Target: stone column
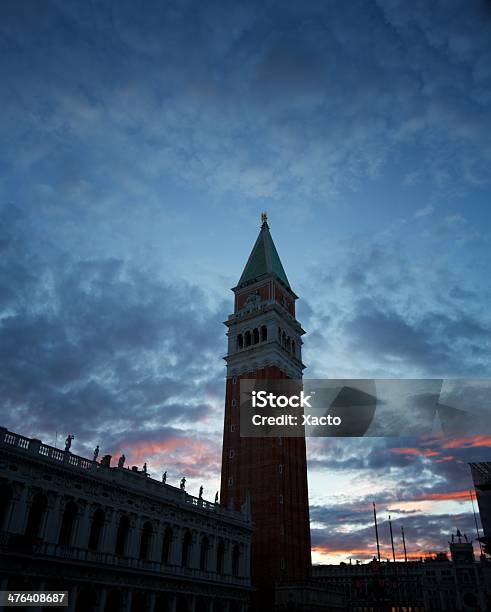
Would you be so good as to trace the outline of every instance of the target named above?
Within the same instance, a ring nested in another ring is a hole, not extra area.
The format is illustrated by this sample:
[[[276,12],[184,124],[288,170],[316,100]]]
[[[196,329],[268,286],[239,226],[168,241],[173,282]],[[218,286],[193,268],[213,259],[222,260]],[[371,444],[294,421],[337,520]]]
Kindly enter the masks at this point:
[[[78,591],[78,587],[77,585],[73,585],[72,587],[68,589],[68,608],[67,612],[75,612],[77,600]]]
[[[249,549],[249,545],[241,543],[240,546],[239,574],[240,577],[244,577],[246,578],[250,577],[250,566]]]
[[[102,537],[101,546],[101,551],[111,554],[115,553],[116,538],[119,521],[119,515],[114,509],[110,508],[105,510],[105,519]]]
[[[122,612],[131,612],[132,601],[132,597],[133,595],[132,591],[128,590],[125,595],[124,598]]]
[[[169,612],[176,612],[177,602],[177,596],[172,594],[169,594]]]
[[[77,515],[77,528],[75,531],[75,536],[73,540],[73,545],[76,547],[86,549],[88,548],[88,544],[91,522],[91,504],[84,501],[79,503],[79,511]]]
[[[246,570],[246,577],[250,579],[251,577],[251,548],[250,544],[246,544],[245,547]]]
[[[58,540],[58,536],[61,524],[62,516],[62,511],[61,509],[63,498],[61,494],[53,493],[48,495],[48,514],[46,522],[45,535],[45,539],[48,543],[57,544]]]
[[[162,525],[157,521],[152,521],[153,532],[150,544],[149,556],[149,560],[156,563],[161,563],[161,556],[163,536],[162,531]]]
[[[25,485],[16,485],[14,488],[10,510],[10,520],[8,520],[8,524],[10,524],[9,530],[11,533],[22,534],[24,533],[26,525],[28,513],[30,506],[28,502],[29,487]]]
[[[207,571],[211,572],[216,573],[217,565],[217,536],[210,536],[209,539],[210,543],[210,547],[208,552],[208,556]]]
[[[8,506],[6,510],[5,514],[3,518],[3,522],[4,523],[0,522],[0,531],[6,532],[10,532],[10,521],[13,514],[14,498],[13,500],[14,492],[14,488],[10,482],[7,484],[11,485],[12,493],[8,502]]]
[[[233,546],[229,539],[224,541],[225,546],[224,549],[224,554],[223,573],[226,575],[232,575],[232,558]]]
[[[39,531],[39,537],[44,540],[46,540],[46,536],[48,521],[48,514],[49,516],[48,508],[46,508],[43,517],[42,517],[40,526]]]
[[[154,612],[155,608],[156,598],[156,594],[153,592],[151,592],[148,597],[148,612]]]
[[[138,515],[137,517],[131,517],[130,522],[130,531],[128,541],[127,551],[127,555],[132,558],[138,558],[139,554],[140,541],[141,535],[141,519]]]
[[[143,527],[146,522],[150,522],[152,527],[152,532],[150,537],[148,541],[147,556],[145,560],[147,561],[153,561],[153,554],[154,544],[156,537],[156,531],[157,527],[154,521],[152,520],[142,518],[140,522],[140,533],[138,541],[137,554],[139,558],[141,539],[143,535]]]
[[[41,604],[37,606],[30,607],[30,612],[43,612],[43,607],[45,607]],[[37,590],[40,591],[44,591],[46,588],[46,584],[44,581],[40,581],[37,585]]]
[[[173,532],[170,554],[170,563],[173,565],[181,566],[182,544],[182,530],[179,525],[172,526]]]
[[[193,530],[191,536],[191,548],[189,560],[189,567],[193,569],[199,569],[200,553],[200,535],[198,531]]]
[[[99,593],[98,601],[97,606],[96,608],[97,612],[104,612],[106,603],[107,595],[107,589],[103,587],[102,587]]]

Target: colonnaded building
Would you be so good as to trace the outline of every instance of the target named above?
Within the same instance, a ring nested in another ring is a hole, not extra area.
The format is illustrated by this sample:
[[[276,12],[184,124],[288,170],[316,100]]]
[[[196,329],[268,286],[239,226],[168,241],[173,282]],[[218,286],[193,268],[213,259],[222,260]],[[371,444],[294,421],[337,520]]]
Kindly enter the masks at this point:
[[[189,495],[186,491],[155,480],[138,468],[112,467],[109,455],[97,462],[0,428],[0,590],[69,590],[69,610],[83,612],[245,612],[250,598],[250,540],[252,528],[248,504],[237,512]]]
[[[374,559],[367,563],[343,563],[336,565],[322,565],[314,566],[313,573],[318,582],[328,585],[338,585],[344,591],[346,610],[350,612],[385,612],[389,610],[397,612],[484,612],[491,609],[491,564],[483,554],[476,560],[471,540],[457,529],[448,542],[450,557],[446,551],[441,551],[416,560],[394,561]]]

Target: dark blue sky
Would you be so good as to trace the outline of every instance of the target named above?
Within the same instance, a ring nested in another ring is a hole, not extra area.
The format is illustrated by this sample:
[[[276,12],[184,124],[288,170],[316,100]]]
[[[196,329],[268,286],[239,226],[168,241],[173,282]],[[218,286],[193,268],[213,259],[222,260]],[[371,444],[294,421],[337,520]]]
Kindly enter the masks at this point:
[[[267,209],[272,233],[292,286],[301,297],[298,314],[307,332],[304,356],[307,377],[490,376],[491,96],[491,4],[483,0],[280,2],[52,2],[2,1],[0,8],[1,115],[0,120],[0,360],[1,421],[11,429],[40,436],[48,443],[73,431],[75,452],[86,453],[98,442],[109,452],[121,452],[157,472],[165,466],[173,480],[186,473],[196,491],[202,480],[212,498],[219,478],[225,339],[222,323],[233,304],[229,289],[237,282],[259,228],[260,211]],[[319,527],[313,543],[341,551],[329,512],[353,511],[359,519],[344,524],[356,542],[364,539],[365,501],[376,495],[385,509],[396,502],[417,503],[414,532],[437,545],[446,541],[438,525],[468,520],[468,507],[461,502],[415,501],[417,497],[461,491],[470,485],[466,459],[489,459],[488,438],[461,448],[463,456],[449,461],[442,441],[436,455],[398,452],[403,448],[426,447],[421,441],[340,441],[310,448],[311,497]]]

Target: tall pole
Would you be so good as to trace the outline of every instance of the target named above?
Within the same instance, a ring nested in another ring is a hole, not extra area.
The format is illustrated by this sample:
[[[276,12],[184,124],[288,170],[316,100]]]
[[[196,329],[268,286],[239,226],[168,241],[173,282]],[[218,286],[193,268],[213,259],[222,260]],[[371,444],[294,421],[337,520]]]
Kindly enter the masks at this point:
[[[401,525],[402,539],[403,540],[404,556],[405,561],[407,564],[407,555],[405,539],[404,527],[402,526]]]
[[[380,547],[379,542],[378,527],[377,522],[376,509],[375,502],[373,502],[373,510],[374,518],[375,530],[377,547],[377,551],[378,561],[380,562],[381,559],[380,554]]]
[[[392,527],[391,518],[389,514],[389,520],[390,534],[392,550],[393,559],[394,563],[396,561],[395,554],[394,544]]]
[[[476,511],[475,513],[475,509],[472,490],[469,490],[471,501],[473,512],[476,530],[477,536],[477,541],[479,542],[480,552],[481,556],[483,554],[482,545],[482,544],[479,538],[480,538],[478,525]]]

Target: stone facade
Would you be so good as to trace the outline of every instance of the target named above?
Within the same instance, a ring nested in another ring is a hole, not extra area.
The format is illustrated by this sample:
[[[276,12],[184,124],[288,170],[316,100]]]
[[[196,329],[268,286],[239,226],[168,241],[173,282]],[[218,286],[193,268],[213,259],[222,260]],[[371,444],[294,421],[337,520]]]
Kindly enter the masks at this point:
[[[247,612],[250,595],[250,543],[252,528],[249,508],[246,503],[238,513],[188,494],[184,490],[156,481],[140,470],[109,466],[108,459],[98,462],[44,444],[0,428],[0,589],[20,589],[27,590],[52,589],[69,591],[69,610],[79,611],[198,612]]]

